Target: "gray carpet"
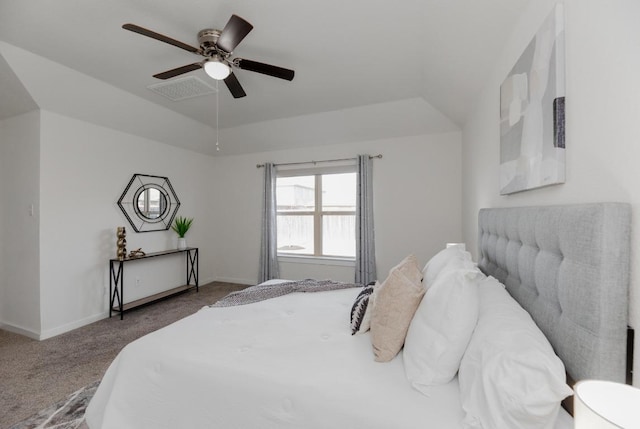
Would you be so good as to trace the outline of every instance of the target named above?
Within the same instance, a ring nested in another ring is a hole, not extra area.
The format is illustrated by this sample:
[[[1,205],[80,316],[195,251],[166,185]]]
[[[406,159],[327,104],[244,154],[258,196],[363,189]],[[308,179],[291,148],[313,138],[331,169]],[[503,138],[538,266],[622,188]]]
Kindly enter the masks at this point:
[[[204,306],[209,305],[231,292],[242,289],[247,286],[229,283],[215,282],[200,287],[200,292],[191,291],[126,313],[123,321],[116,317],[105,319],[47,340],[39,341],[5,331],[0,330],[0,428],[10,427],[65,399],[74,392],[100,380],[110,363],[126,344],[148,333],[156,330],[195,312]]]

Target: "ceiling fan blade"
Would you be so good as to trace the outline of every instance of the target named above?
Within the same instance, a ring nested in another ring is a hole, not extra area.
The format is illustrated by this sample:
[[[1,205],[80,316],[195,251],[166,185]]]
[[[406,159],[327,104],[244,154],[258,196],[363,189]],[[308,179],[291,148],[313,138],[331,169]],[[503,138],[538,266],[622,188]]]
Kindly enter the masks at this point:
[[[155,32],[139,26],[134,24],[127,23],[122,26],[122,28],[169,44],[193,53],[199,54],[200,50],[197,48],[179,41]]]
[[[294,77],[295,73],[293,70],[250,60],[240,58],[234,59],[234,65],[236,65],[243,70],[247,70],[282,79],[292,81]]]
[[[153,75],[153,77],[164,80],[192,71],[202,68],[202,63],[194,63],[191,64],[172,69],[164,72]]]
[[[241,85],[236,77],[232,71],[228,77],[223,80],[234,98],[240,98],[246,96],[246,94]]]
[[[218,48],[230,54],[254,27],[251,24],[242,18],[236,15],[232,15],[222,31],[216,43]]]

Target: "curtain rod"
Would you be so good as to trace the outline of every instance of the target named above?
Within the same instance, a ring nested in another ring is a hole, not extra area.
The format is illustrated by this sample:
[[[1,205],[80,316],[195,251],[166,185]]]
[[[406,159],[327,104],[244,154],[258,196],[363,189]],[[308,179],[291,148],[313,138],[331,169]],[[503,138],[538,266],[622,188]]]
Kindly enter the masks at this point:
[[[352,158],[334,159],[330,160],[310,161],[302,162],[298,162],[282,163],[274,164],[275,166],[290,165],[316,164],[318,163],[333,162],[348,161],[357,160],[357,158]],[[373,159],[376,158],[380,159],[383,157],[381,153],[376,155],[369,156],[369,159]],[[257,164],[256,167],[259,168],[263,168],[266,164]]]

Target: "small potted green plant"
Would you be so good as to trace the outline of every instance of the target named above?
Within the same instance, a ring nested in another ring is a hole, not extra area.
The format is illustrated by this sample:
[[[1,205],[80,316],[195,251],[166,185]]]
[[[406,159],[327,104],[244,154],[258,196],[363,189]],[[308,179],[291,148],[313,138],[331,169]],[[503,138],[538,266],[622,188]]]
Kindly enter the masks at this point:
[[[175,220],[171,227],[178,235],[178,244],[177,248],[181,250],[185,249],[187,246],[186,242],[185,235],[190,228],[193,222],[193,218],[189,218],[178,216]]]

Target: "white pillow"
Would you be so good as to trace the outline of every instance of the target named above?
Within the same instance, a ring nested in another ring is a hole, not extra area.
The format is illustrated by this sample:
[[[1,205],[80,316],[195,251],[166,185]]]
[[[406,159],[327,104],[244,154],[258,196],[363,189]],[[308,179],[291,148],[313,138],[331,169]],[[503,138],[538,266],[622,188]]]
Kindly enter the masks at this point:
[[[406,375],[412,386],[420,392],[427,394],[428,387],[447,383],[455,377],[465,350],[470,339],[478,318],[478,301],[477,278],[482,275],[478,269],[474,267],[470,269],[447,270],[440,273],[426,293],[413,318],[406,337],[403,355]]]
[[[450,247],[442,250],[432,257],[427,263],[422,271],[423,277],[423,282],[425,287],[429,288],[437,276],[445,267],[449,268],[467,268],[476,267],[469,252],[463,250],[459,247]]]
[[[488,277],[479,283],[479,316],[477,325],[460,365],[459,378],[462,405],[466,415],[464,422],[465,428],[502,429],[552,429],[557,416],[561,400],[571,394],[572,390],[566,385],[564,365],[554,352],[548,341],[525,310],[507,293],[502,284],[492,277]]]

